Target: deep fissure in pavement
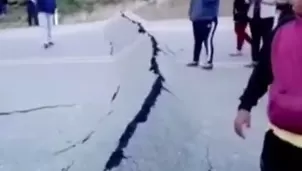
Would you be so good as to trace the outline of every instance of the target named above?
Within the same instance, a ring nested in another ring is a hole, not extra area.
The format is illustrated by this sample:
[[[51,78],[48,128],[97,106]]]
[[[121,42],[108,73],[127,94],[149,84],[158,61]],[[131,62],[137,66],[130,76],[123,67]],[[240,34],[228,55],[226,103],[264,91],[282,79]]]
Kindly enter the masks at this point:
[[[119,139],[118,145],[109,158],[104,168],[104,171],[108,171],[120,165],[123,159],[127,159],[130,157],[125,157],[124,150],[128,145],[130,140],[133,136],[137,128],[138,124],[146,122],[150,113],[151,108],[155,106],[157,99],[161,93],[162,90],[168,90],[163,88],[163,84],[165,81],[165,79],[160,71],[156,58],[161,50],[158,46],[159,46],[157,41],[153,35],[146,31],[146,30],[140,22],[130,19],[129,17],[122,13],[121,16],[129,21],[134,24],[138,26],[138,34],[146,34],[150,39],[152,46],[152,56],[150,60],[150,66],[149,71],[153,72],[157,77],[155,81],[152,86],[151,90],[145,99],[141,108],[135,116],[133,120],[129,123],[123,133]]]

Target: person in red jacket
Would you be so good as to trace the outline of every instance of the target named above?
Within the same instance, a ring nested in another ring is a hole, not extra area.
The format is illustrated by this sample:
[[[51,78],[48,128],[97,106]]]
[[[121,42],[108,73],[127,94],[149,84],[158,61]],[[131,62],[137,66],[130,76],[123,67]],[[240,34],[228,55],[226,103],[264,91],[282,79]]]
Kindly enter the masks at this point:
[[[242,56],[242,50],[244,43],[244,41],[247,41],[250,45],[251,41],[251,37],[245,31],[249,21],[247,14],[249,8],[249,4],[244,1],[246,0],[234,0],[233,11],[233,16],[235,24],[235,31],[237,39],[237,52],[229,54],[231,55],[229,56]]]
[[[302,0],[293,0],[293,11],[296,13],[290,17],[288,16],[280,20],[278,25],[272,34],[269,40],[264,43],[259,54],[259,63],[254,69],[244,92],[240,99],[241,102],[238,108],[238,112],[234,122],[234,127],[235,131],[240,137],[245,138],[244,127],[251,127],[251,116],[250,111],[257,103],[260,98],[269,90],[269,103],[268,107],[269,129],[266,133],[264,140],[261,158],[261,171],[302,171]]]

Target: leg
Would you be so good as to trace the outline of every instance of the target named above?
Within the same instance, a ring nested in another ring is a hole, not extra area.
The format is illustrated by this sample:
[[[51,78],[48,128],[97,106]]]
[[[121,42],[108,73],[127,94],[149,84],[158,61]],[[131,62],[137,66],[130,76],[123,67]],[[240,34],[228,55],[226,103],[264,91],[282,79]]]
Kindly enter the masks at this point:
[[[267,19],[262,19],[261,22],[262,30],[261,35],[262,41],[263,43],[267,41],[268,41],[270,33],[271,33],[273,28],[274,22],[274,18],[265,18]]]
[[[212,21],[210,22],[215,24],[214,25],[214,26],[209,28],[208,34],[207,35],[209,36],[210,40],[210,54],[207,62],[210,64],[214,63],[213,62],[214,52],[214,44],[213,42],[215,33],[217,28],[218,22],[217,18],[216,18]],[[205,39],[208,40],[208,37]]]
[[[238,22],[236,23],[235,24],[235,30],[237,37],[237,50],[240,51],[242,50],[243,45],[245,37],[245,27],[243,23]]]
[[[193,30],[195,43],[194,46],[194,57],[193,61],[197,63],[199,62],[201,50],[202,50],[202,30],[201,30],[203,22],[201,21],[194,21],[193,24]]]
[[[33,17],[33,3],[31,1],[27,1],[27,11],[28,19],[27,17],[28,25],[31,26],[33,25],[32,21]]]
[[[298,171],[302,170],[302,149],[294,146],[282,140],[275,135],[274,134],[271,130],[266,133],[263,145],[263,148],[261,156],[261,171]]]
[[[232,53],[229,55],[233,57],[242,56],[242,52],[241,52],[244,41],[245,28],[246,26],[244,27],[243,23],[239,22],[235,22],[234,25],[234,29],[236,37],[236,50],[238,50],[234,53]]]
[[[248,42],[250,45],[252,41],[252,40],[250,36],[245,32],[247,31],[245,31],[248,24],[247,21],[246,23],[242,23],[243,27],[242,25],[244,32],[244,40]]]
[[[52,15],[47,13],[42,13],[42,16],[44,20],[45,18],[44,28],[45,26],[44,30],[45,28],[45,36],[46,34],[45,39],[44,48],[48,48],[53,45],[52,38],[52,25],[53,25],[52,21],[53,23],[52,19]]]
[[[258,56],[260,55],[258,55],[260,50],[261,32],[262,28],[261,24],[258,23],[262,23],[258,20],[252,20],[250,24],[250,28],[252,36],[252,61],[254,62],[258,62]]]
[[[28,25],[31,26],[32,26],[32,17],[29,11],[28,14],[28,18],[27,16]]]
[[[206,56],[210,55],[209,54],[208,43],[208,41],[203,41],[203,42],[205,49]]]
[[[53,19],[51,14],[46,14],[46,22],[47,36],[47,41],[48,43],[52,42],[52,31],[53,23]]]
[[[35,10],[33,16],[34,22],[37,27],[39,25],[38,12],[37,7],[35,7]]]

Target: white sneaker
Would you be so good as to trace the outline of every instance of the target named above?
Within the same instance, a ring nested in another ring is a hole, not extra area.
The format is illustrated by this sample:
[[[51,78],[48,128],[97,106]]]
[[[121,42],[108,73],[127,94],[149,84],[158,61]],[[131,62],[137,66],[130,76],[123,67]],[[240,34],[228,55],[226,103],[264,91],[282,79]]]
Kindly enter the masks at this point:
[[[236,51],[238,52],[232,53],[229,55],[232,57],[238,57],[243,56],[243,53],[240,51]]]
[[[212,70],[213,68],[213,64],[211,63],[206,63],[201,66],[201,68],[205,70]]]

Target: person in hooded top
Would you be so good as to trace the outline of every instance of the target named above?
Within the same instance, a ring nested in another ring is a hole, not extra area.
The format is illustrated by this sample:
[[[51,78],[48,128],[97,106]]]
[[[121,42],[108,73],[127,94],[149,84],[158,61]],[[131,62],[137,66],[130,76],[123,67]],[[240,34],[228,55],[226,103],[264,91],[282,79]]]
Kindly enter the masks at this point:
[[[268,91],[268,112],[269,128],[265,135],[262,150],[260,163],[261,171],[302,171],[302,0],[293,0],[292,5],[294,13],[293,15],[282,18],[273,32],[269,35],[269,39],[264,43],[259,54],[259,62],[255,67],[248,82],[247,86],[244,92],[241,96],[237,114],[234,121],[234,128],[239,137],[245,138],[244,127],[251,127],[251,110],[257,103],[260,98]]]

